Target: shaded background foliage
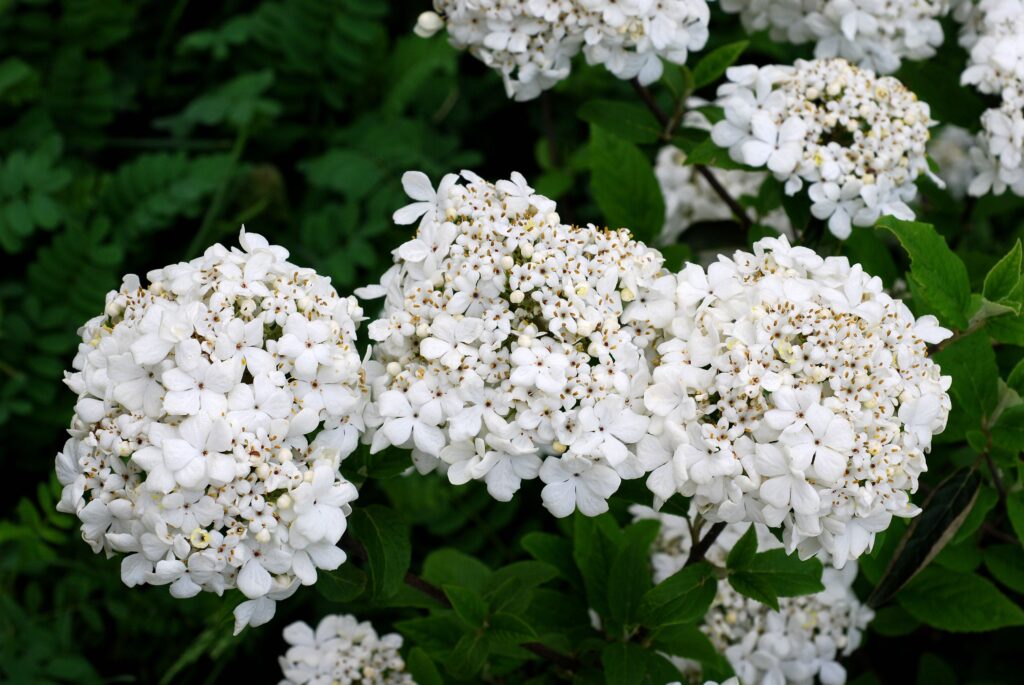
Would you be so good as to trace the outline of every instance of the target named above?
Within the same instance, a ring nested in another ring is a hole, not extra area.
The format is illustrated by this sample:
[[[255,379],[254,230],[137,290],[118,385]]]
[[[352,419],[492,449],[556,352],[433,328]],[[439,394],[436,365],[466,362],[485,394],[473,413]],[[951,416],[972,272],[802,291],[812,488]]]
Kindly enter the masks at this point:
[[[51,473],[74,399],[60,382],[76,347],[75,327],[96,313],[123,272],[140,272],[194,256],[213,241],[233,241],[240,223],[289,248],[295,261],[329,274],[341,293],[377,278],[408,231],[391,224],[390,213],[406,202],[398,179],[406,169],[421,169],[433,178],[466,167],[496,179],[519,169],[544,193],[558,199],[565,219],[614,223],[632,210],[601,196],[601,170],[633,154],[601,139],[600,111],[576,117],[581,104],[599,98],[636,102],[630,86],[578,63],[573,77],[540,101],[509,103],[496,76],[449,47],[442,35],[426,41],[410,34],[417,13],[429,3],[376,0],[303,0],[211,3],[114,0],[0,0],[0,246],[5,266],[0,281],[0,419],[2,474],[14,488],[0,503],[0,683],[213,682],[247,671],[274,682],[283,625],[344,607],[374,621],[380,631],[414,615],[408,599],[372,603],[364,597],[330,605],[334,576],[279,605],[277,619],[267,627],[230,637],[230,602],[210,596],[174,601],[162,587],[123,588],[116,561],[95,556],[78,538],[74,519],[53,510],[59,490]],[[536,529],[570,532],[539,508],[535,483],[508,505],[494,502],[477,483],[456,488],[437,478],[394,479],[406,462],[401,454],[370,461],[360,454],[348,468],[368,480],[358,505],[387,504],[414,527],[413,569],[435,548],[451,547],[495,567],[526,558],[519,538]],[[882,609],[865,645],[848,667],[855,682],[1018,682],[1014,653],[1024,634],[1019,627],[974,637],[942,633],[895,604]],[[1021,232],[1021,200],[1008,197],[962,204],[925,182],[925,218],[947,235],[979,292],[988,271]],[[942,568],[999,576],[1002,589],[1018,602],[1024,587],[1020,542],[1007,532],[1007,508],[987,475],[967,524],[935,563]],[[964,55],[949,44],[935,60],[906,66],[900,76],[933,105],[936,118],[976,127],[982,99],[954,88]],[[990,371],[1006,378],[1020,359],[1024,332],[1012,321],[995,337],[1000,344],[949,354],[943,368]],[[893,285],[907,263],[903,253],[866,229],[840,248]],[[927,490],[976,457],[969,425],[953,425],[930,460]],[[588,639],[582,600],[567,583],[539,591],[565,641]],[[713,248],[744,246],[748,237],[733,224],[697,226],[666,252],[673,261]],[[861,595],[877,583],[903,529],[895,525],[862,567]],[[754,61],[789,61],[808,52],[757,37],[751,49]],[[716,15],[710,49],[743,37],[734,20]],[[661,223],[647,203],[638,233],[651,240]],[[1018,481],[1019,449],[995,454]],[[433,557],[433,568],[473,566],[465,557]],[[770,183],[748,206],[782,201]],[[624,497],[612,512],[625,523]],[[526,664],[526,675],[542,673],[541,664]],[[824,236],[818,249],[840,250]]]

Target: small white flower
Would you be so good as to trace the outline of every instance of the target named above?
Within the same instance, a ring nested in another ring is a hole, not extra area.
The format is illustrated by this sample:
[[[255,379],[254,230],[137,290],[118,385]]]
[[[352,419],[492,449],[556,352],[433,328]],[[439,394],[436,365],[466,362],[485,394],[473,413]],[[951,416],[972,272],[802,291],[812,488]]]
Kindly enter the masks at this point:
[[[566,456],[561,458],[549,457],[545,460],[539,471],[540,477],[546,484],[542,492],[543,505],[555,516],[561,518],[568,516],[577,508],[586,516],[596,516],[608,510],[607,498],[617,490],[621,479],[613,469],[582,456]]]
[[[445,443],[444,434],[438,427],[443,419],[440,403],[432,398],[425,384],[420,382],[413,385],[407,393],[392,390],[382,394],[379,401],[379,412],[384,421],[381,428],[381,432],[393,446],[406,446],[411,440],[416,448],[433,456],[438,456]]]

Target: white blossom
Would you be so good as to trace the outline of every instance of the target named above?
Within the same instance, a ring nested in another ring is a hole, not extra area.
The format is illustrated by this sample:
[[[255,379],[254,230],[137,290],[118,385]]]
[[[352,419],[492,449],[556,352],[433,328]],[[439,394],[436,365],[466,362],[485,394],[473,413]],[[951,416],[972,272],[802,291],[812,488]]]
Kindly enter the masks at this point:
[[[375,368],[369,437],[373,452],[391,446],[413,449],[414,463],[422,470],[441,468],[454,485],[482,479],[493,497],[507,502],[525,480],[540,477],[546,485],[542,494],[545,506],[559,517],[578,509],[589,516],[603,512],[622,479],[641,477],[646,467],[636,454],[651,420],[642,400],[650,379],[655,347],[675,313],[675,278],[664,270],[660,253],[630,239],[629,233],[562,224],[553,201],[535,194],[521,174],[492,185],[467,171],[424,211],[416,236],[395,250],[396,265],[386,273],[380,285],[358,291],[365,296],[386,295],[382,312],[368,328],[374,345]]]
[[[887,74],[895,72],[903,59],[922,60],[932,57],[945,38],[940,21],[950,10],[950,0],[721,0],[720,5],[727,12],[738,13],[746,29],[751,32],[769,30],[773,40],[799,44],[811,42],[815,43],[815,56],[819,58],[841,57],[864,68]]]
[[[700,627],[720,653],[725,655],[737,677],[724,682],[748,685],[807,685],[816,681],[826,685],[845,685],[847,674],[839,660],[855,652],[861,644],[863,632],[875,614],[858,599],[852,588],[857,572],[856,564],[849,564],[841,570],[826,567],[822,575],[823,591],[812,595],[778,598],[778,612],[762,603],[740,594],[725,580],[719,581],[717,594]],[[684,567],[692,544],[691,519],[655,512],[648,508],[634,505],[631,510],[636,518],[658,520],[661,525],[652,556],[655,582],[660,582]],[[735,523],[727,526],[704,555],[713,564],[724,566],[729,552],[751,524]],[[763,525],[754,523],[759,552],[777,548],[781,545]],[[700,664],[692,660],[670,657],[682,673],[699,682]]]
[[[647,0],[434,0],[436,13],[425,13],[418,18],[415,33],[427,37],[444,27],[452,44],[459,49],[467,49],[485,64],[501,73],[508,96],[521,101],[531,99],[570,75],[572,58],[582,51],[589,65],[602,64],[619,79],[637,79],[644,85],[657,81],[662,75],[664,60],[677,64],[685,63],[690,52],[702,49],[707,40],[710,12],[706,0],[674,0],[670,2],[652,2]]]
[[[127,585],[166,584],[177,598],[238,588],[247,599],[236,609],[236,629],[267,622],[273,615],[275,601],[316,580],[316,569],[336,569],[346,558],[337,544],[346,527],[346,517],[357,490],[338,473],[340,461],[354,449],[368,395],[354,336],[362,313],[354,298],[340,298],[328,279],[287,262],[288,251],[242,229],[239,249],[214,245],[202,257],[149,272],[145,288],[134,275],[107,296],[105,313],[87,322],[79,331],[82,340],[66,382],[79,396],[66,443],[55,464],[64,489],[59,509],[79,515],[83,537],[96,552],[123,553],[122,578]]]
[[[949,380],[927,356],[927,346],[951,335],[930,316],[915,319],[906,306],[883,292],[882,283],[842,257],[822,258],[807,248],[791,247],[785,238],[765,238],[754,245],[753,254],[739,251],[703,269],[689,264],[677,277],[677,313],[669,328],[674,334],[656,347],[659,357],[643,401],[651,417],[647,436],[638,443],[638,457],[648,475],[648,486],[660,502],[677,492],[692,498],[700,514],[711,521],[752,521],[782,528],[787,549],[806,557],[826,549],[837,568],[871,548],[875,533],[887,528],[892,516],[911,517],[920,511],[911,503],[933,436],[944,428],[950,407]]]
[[[403,641],[401,636],[395,633],[379,636],[369,622],[359,622],[353,615],[326,615],[314,628],[302,621],[290,624],[284,630],[284,638],[289,647],[285,655],[278,658],[284,677],[278,685],[324,685],[335,683],[342,685],[416,685],[399,651]]]
[[[794,66],[732,67],[727,72],[728,81],[717,90],[726,117],[711,128],[714,143],[728,149],[732,160],[757,167],[765,167],[785,184],[785,193],[795,195],[807,182],[812,214],[826,221],[831,232],[842,240],[850,235],[851,225],[872,226],[882,214],[910,220],[914,215],[908,204],[916,195],[915,179],[923,173],[930,174],[926,156],[931,120],[929,107],[892,77],[876,77],[873,72],[852,66],[843,59],[820,59],[812,61],[798,60]]]

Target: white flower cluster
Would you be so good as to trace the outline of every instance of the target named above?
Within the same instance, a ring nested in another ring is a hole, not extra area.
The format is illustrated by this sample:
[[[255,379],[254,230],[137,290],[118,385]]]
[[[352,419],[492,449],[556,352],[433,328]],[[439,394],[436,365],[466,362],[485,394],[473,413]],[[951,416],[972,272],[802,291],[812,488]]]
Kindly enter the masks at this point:
[[[415,685],[399,652],[403,641],[401,636],[394,633],[380,637],[369,622],[359,622],[353,615],[328,615],[321,620],[315,629],[301,621],[288,625],[284,631],[284,639],[290,646],[285,655],[279,658],[284,678],[278,685]]]
[[[822,575],[823,591],[813,595],[779,598],[779,611],[736,592],[727,581],[719,581],[717,595],[701,626],[717,650],[724,654],[743,685],[810,685],[816,681],[826,685],[843,685],[848,675],[838,659],[854,652],[860,645],[863,631],[874,617],[873,611],[859,601],[851,588],[858,572],[854,563],[840,570],[826,567]],[[655,518],[662,523],[651,560],[657,583],[683,568],[692,545],[690,522],[682,517],[656,513],[646,507],[635,507],[631,508],[636,518]],[[724,567],[728,553],[748,528],[746,523],[727,526],[706,554],[707,560]],[[781,546],[768,530],[755,523],[759,550],[763,552]],[[673,661],[684,674],[699,676],[700,666],[695,662],[673,657]]]
[[[899,68],[903,59],[922,60],[932,57],[945,38],[940,21],[950,10],[950,0],[721,0],[720,4],[725,11],[739,14],[746,30],[750,32],[769,30],[772,39],[796,44],[815,42],[815,57],[822,58],[840,57],[878,73],[891,74]]]
[[[386,296],[382,315],[368,327],[380,369],[370,371],[374,399],[368,416],[373,452],[390,445],[413,448],[413,458],[422,471],[441,465],[454,485],[483,479],[493,497],[509,501],[524,479],[541,478],[546,484],[542,494],[545,506],[558,517],[567,516],[576,508],[590,516],[607,510],[607,498],[618,489],[621,478],[638,478],[644,473],[634,451],[649,425],[642,398],[650,377],[650,361],[660,330],[674,316],[675,277],[663,270],[661,253],[631,239],[628,232],[562,224],[553,201],[535,194],[519,173],[494,185],[466,171],[444,177],[436,192],[424,174],[410,171],[402,179],[415,203],[395,213],[397,223],[411,223],[422,217],[415,237],[395,250],[396,264],[383,276],[382,285],[356,292],[363,297]]]
[[[601,64],[620,79],[636,78],[645,85],[658,80],[663,71],[662,59],[678,64],[684,64],[689,52],[701,49],[707,41],[710,12],[706,0],[673,0],[669,2],[650,0],[434,0],[436,12],[427,12],[420,16],[416,29],[417,35],[428,36],[445,26],[451,43],[460,49],[467,49],[487,66],[501,73],[509,97],[522,101],[531,99],[570,75],[572,58],[582,50],[589,65]]]
[[[960,80],[964,85],[973,85],[982,93],[999,95],[1002,100],[1000,107],[987,110],[982,116],[982,129],[971,152],[972,160],[978,172],[968,191],[971,195],[978,196],[991,192],[1001,194],[1008,190],[1024,197],[1024,0],[982,0],[965,5],[966,15],[960,43],[971,52],[969,62]]]
[[[646,484],[663,501],[678,492],[691,497],[705,519],[730,522],[751,521],[783,527],[787,548],[806,557],[825,549],[837,567],[869,550],[876,532],[886,529],[893,515],[909,518],[920,511],[908,499],[917,487],[933,435],[944,428],[950,406],[949,379],[927,356],[927,343],[936,343],[951,335],[929,315],[916,320],[904,304],[884,293],[882,283],[842,257],[823,258],[806,248],[790,246],[785,238],[766,238],[754,244],[753,254],[737,251],[731,259],[723,256],[706,270],[690,263],[678,276],[677,309],[670,327],[674,337],[658,346],[659,359],[643,401],[654,418],[637,452],[650,474]]]
[[[698,223],[733,220],[733,213],[694,167],[685,165],[686,153],[674,146],[665,146],[658,154],[655,170],[666,206],[666,218],[659,241],[663,244],[673,244],[691,226]],[[768,174],[764,172],[719,169],[714,172],[717,179],[732,197],[756,196]],[[780,208],[756,219],[758,224],[772,228],[784,234],[791,234],[791,225],[784,211]],[[707,103],[692,98],[688,105],[690,109],[684,117],[683,126],[711,131],[711,124],[703,114],[694,108]]]
[[[850,234],[851,225],[870,226],[883,214],[909,220],[915,216],[907,204],[916,196],[915,178],[928,171],[926,152],[932,122],[929,107],[893,77],[878,77],[841,59],[798,60],[794,66],[732,67],[727,72],[728,82],[717,90],[726,118],[711,129],[714,143],[728,149],[733,160],[756,167],[766,167],[782,182],[789,196],[801,190],[806,181],[814,217],[828,221],[829,230],[842,240]]]
[[[361,310],[354,298],[340,298],[326,278],[287,262],[288,251],[242,229],[240,250],[214,245],[199,258],[148,273],[149,287],[128,275],[119,291],[108,293],[105,311],[79,329],[82,340],[66,382],[79,396],[66,445],[56,459],[57,474],[64,488],[59,508],[81,518],[83,537],[96,552],[124,553],[120,572],[126,585],[167,584],[175,597],[190,597],[203,590],[219,593],[236,586],[249,599],[236,609],[236,628],[264,623],[273,616],[275,601],[316,580],[316,569],[336,569],[346,558],[336,544],[346,528],[348,505],[358,493],[338,472],[339,461],[356,446],[367,393],[354,341]]]

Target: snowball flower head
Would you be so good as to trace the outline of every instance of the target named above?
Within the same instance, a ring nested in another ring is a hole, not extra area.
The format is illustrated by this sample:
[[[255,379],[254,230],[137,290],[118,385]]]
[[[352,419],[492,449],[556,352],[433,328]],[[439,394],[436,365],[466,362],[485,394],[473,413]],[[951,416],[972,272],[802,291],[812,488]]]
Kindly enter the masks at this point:
[[[301,621],[286,626],[283,639],[291,646],[279,660],[284,676],[278,685],[318,685],[332,683],[343,685],[416,685],[411,675],[407,673],[405,663],[399,651],[403,641],[401,635],[391,633],[380,637],[369,622],[359,622],[353,615],[328,615],[321,620],[315,629]]]
[[[576,508],[588,515],[601,514],[623,478],[637,478],[645,472],[635,453],[650,421],[641,399],[649,378],[654,346],[674,313],[675,278],[665,271],[661,254],[630,238],[628,231],[562,224],[553,201],[534,193],[521,175],[492,184],[469,172],[445,177],[435,192],[423,174],[409,171],[403,179],[415,205],[395,212],[399,222],[420,221],[415,237],[395,250],[396,263],[377,286],[359,291],[360,296],[386,296],[380,317],[368,326],[374,345],[373,400],[368,420],[374,453],[389,446],[412,448],[414,462],[423,470],[441,467],[454,485],[482,479],[493,497],[508,502],[524,480],[540,477],[547,484],[542,493],[545,505],[556,516],[567,516]]]
[[[697,172],[694,166],[685,164],[686,154],[676,146],[666,146],[659,152],[655,167],[655,172],[665,202],[666,216],[659,242],[663,244],[673,244],[694,224],[708,222],[733,221],[733,212],[713,190],[704,177]],[[769,173],[735,169],[723,170],[719,169],[714,172],[716,178],[732,197],[756,196]],[[683,123],[685,127],[711,131],[711,124],[698,108],[708,103],[697,98],[691,98]],[[791,225],[784,211],[780,207],[765,215],[754,217],[757,224],[772,228],[783,234],[792,234]]]
[[[971,196],[980,196],[991,192],[998,195],[1008,190],[1024,197],[1024,76],[1024,0],[982,0],[977,3],[964,4],[965,23],[959,42],[970,51],[970,58],[961,78],[961,83],[974,85],[981,93],[1000,95],[1001,105],[988,109],[981,117],[981,129],[970,151],[970,159],[977,173],[967,189]]]
[[[725,11],[739,14],[745,28],[751,32],[768,29],[773,40],[797,43],[815,42],[815,56],[821,58],[840,57],[860,66],[885,74],[893,73],[899,68],[903,59],[918,60],[931,58],[944,39],[940,19],[950,11],[950,0],[721,0],[720,4]]]
[[[848,676],[838,660],[853,653],[861,644],[863,631],[874,617],[873,611],[859,601],[851,588],[858,572],[854,563],[841,570],[825,568],[822,577],[824,591],[811,595],[778,598],[779,610],[740,594],[726,581],[719,582],[717,595],[701,626],[717,650],[725,655],[740,682],[749,684],[768,683],[791,685],[819,682],[825,685],[844,685]],[[692,545],[689,521],[685,518],[657,513],[645,507],[634,506],[632,510],[636,518],[656,518],[662,524],[651,556],[657,583],[683,568]],[[706,559],[723,567],[729,551],[748,529],[750,523],[728,525],[707,552]],[[755,523],[759,552],[777,548],[781,545],[764,526]],[[672,661],[683,673],[698,676],[701,668],[697,662],[673,657]]]
[[[594,0],[435,0],[436,13],[424,13],[417,19],[416,35],[428,36],[445,26],[452,44],[459,49],[467,49],[488,66],[501,74],[509,96],[521,101],[534,98],[570,74],[572,57],[582,51],[589,64],[602,64],[618,78],[627,79],[637,78],[643,84],[653,83],[661,77],[663,59],[676,64],[684,64],[689,52],[701,49],[707,42],[710,13],[706,0],[675,0],[669,2]]]
[[[202,257],[149,272],[147,287],[132,275],[107,296],[105,311],[79,329],[82,341],[65,383],[79,395],[67,442],[55,462],[63,488],[60,510],[76,514],[82,521],[82,535],[95,552],[122,553],[121,577],[127,585],[168,584],[174,597],[190,597],[204,590],[219,593],[236,586],[248,598],[236,610],[236,628],[264,623],[273,616],[275,601],[316,580],[316,569],[336,569],[346,558],[336,544],[346,528],[347,504],[358,496],[354,487],[338,474],[339,462],[356,447],[368,394],[354,341],[361,310],[354,298],[340,298],[327,278],[287,262],[288,251],[242,229],[239,249],[213,245]]]
[[[906,306],[883,292],[882,283],[842,257],[822,258],[807,248],[791,247],[785,238],[766,238],[754,244],[753,254],[740,251],[707,267],[687,265],[677,277],[677,312],[670,327],[675,337],[658,345],[659,359],[643,401],[653,420],[637,454],[649,470],[648,487],[663,501],[678,492],[693,499],[701,516],[714,521],[755,521],[772,527],[783,526],[787,549],[806,557],[826,549],[837,567],[871,549],[875,534],[887,528],[892,516],[910,517],[919,512],[908,497],[916,490],[933,435],[944,428],[950,407],[949,380],[927,356],[927,345],[950,337],[931,315],[915,319]]]
[[[829,230],[842,240],[851,233],[851,225],[872,226],[882,214],[910,220],[915,216],[907,203],[916,196],[915,178],[928,171],[926,148],[933,123],[929,108],[897,80],[854,67],[842,59],[822,59],[810,61],[798,60],[794,66],[732,67],[726,72],[729,82],[719,87],[718,97],[726,118],[711,129],[715,144],[729,149],[731,159],[755,167],[765,167],[784,183],[787,194],[794,195],[808,182],[813,216],[828,221]]]

